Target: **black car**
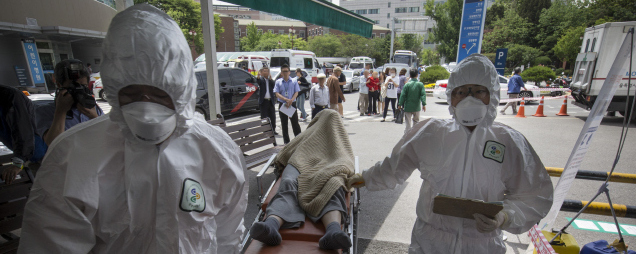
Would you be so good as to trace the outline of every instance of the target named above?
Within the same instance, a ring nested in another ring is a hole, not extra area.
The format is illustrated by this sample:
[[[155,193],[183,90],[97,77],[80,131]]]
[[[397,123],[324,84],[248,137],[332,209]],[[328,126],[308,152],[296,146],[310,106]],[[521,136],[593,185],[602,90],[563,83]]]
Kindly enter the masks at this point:
[[[219,97],[221,108],[221,114],[225,116],[259,109],[258,101],[259,95],[259,89],[256,78],[248,72],[238,68],[218,68],[219,92]],[[197,94],[196,111],[204,115],[206,120],[210,120],[210,114],[208,96],[207,74],[206,71],[197,71],[195,75],[197,82]]]

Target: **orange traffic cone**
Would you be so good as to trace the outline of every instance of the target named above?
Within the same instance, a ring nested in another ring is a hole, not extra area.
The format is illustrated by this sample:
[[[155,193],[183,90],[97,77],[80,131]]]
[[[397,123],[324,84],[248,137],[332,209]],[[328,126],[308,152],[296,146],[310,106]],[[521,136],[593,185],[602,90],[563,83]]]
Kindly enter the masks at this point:
[[[560,116],[570,116],[567,113],[567,95],[564,99],[562,106],[559,113],[555,115]]]
[[[536,112],[533,116],[538,117],[547,117],[543,114],[544,106],[544,96],[542,96],[540,102],[539,106]]]
[[[517,115],[514,117],[520,117],[525,118],[525,107],[524,109],[525,102],[525,98],[522,98],[521,102],[520,103]]]

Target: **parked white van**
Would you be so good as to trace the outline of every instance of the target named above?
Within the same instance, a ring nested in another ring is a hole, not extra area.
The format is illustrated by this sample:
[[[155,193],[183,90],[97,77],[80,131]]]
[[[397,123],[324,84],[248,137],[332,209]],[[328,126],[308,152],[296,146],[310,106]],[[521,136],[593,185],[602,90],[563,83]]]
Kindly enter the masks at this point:
[[[318,73],[320,73],[320,65],[318,62],[314,53],[310,51],[305,51],[286,49],[274,49],[271,53],[270,64],[270,68],[275,69],[279,69],[284,63],[290,66],[291,72],[298,68],[304,69],[308,74],[311,78],[311,83],[318,83],[317,78]]]
[[[357,57],[353,57],[350,62],[349,65],[349,69],[352,70],[359,70],[364,69],[366,64],[370,64],[371,65],[371,69],[375,69],[375,62],[372,58],[364,56],[359,56]]]

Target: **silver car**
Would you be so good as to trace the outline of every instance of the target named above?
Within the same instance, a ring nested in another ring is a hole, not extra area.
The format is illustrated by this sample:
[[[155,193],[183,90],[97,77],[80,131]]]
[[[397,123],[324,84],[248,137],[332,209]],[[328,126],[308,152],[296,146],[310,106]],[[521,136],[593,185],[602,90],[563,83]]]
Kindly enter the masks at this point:
[[[350,70],[344,70],[343,73],[345,75],[346,79],[346,83],[343,88],[343,92],[347,91],[348,92],[352,92],[355,90],[359,90],[360,86],[359,81],[359,75],[357,76],[354,75],[354,71]]]

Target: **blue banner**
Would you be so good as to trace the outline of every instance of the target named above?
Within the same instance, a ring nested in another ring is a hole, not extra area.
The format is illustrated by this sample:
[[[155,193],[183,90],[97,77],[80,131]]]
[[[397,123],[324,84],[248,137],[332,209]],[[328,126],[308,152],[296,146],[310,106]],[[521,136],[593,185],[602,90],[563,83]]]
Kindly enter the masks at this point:
[[[506,48],[499,48],[501,49],[497,49],[496,53],[495,62],[495,66],[498,73],[498,74],[503,76],[504,74],[506,63],[508,49]]]
[[[459,62],[468,56],[472,54],[481,52],[481,45],[486,13],[485,1],[481,0],[465,0],[463,9],[461,26],[460,29],[460,36],[458,44],[458,49],[456,62]]]
[[[23,40],[23,45],[29,68],[30,73],[34,84],[38,84],[45,83],[45,79],[43,73],[43,69],[42,69],[36,45],[34,40],[30,40],[26,39],[27,40]]]

